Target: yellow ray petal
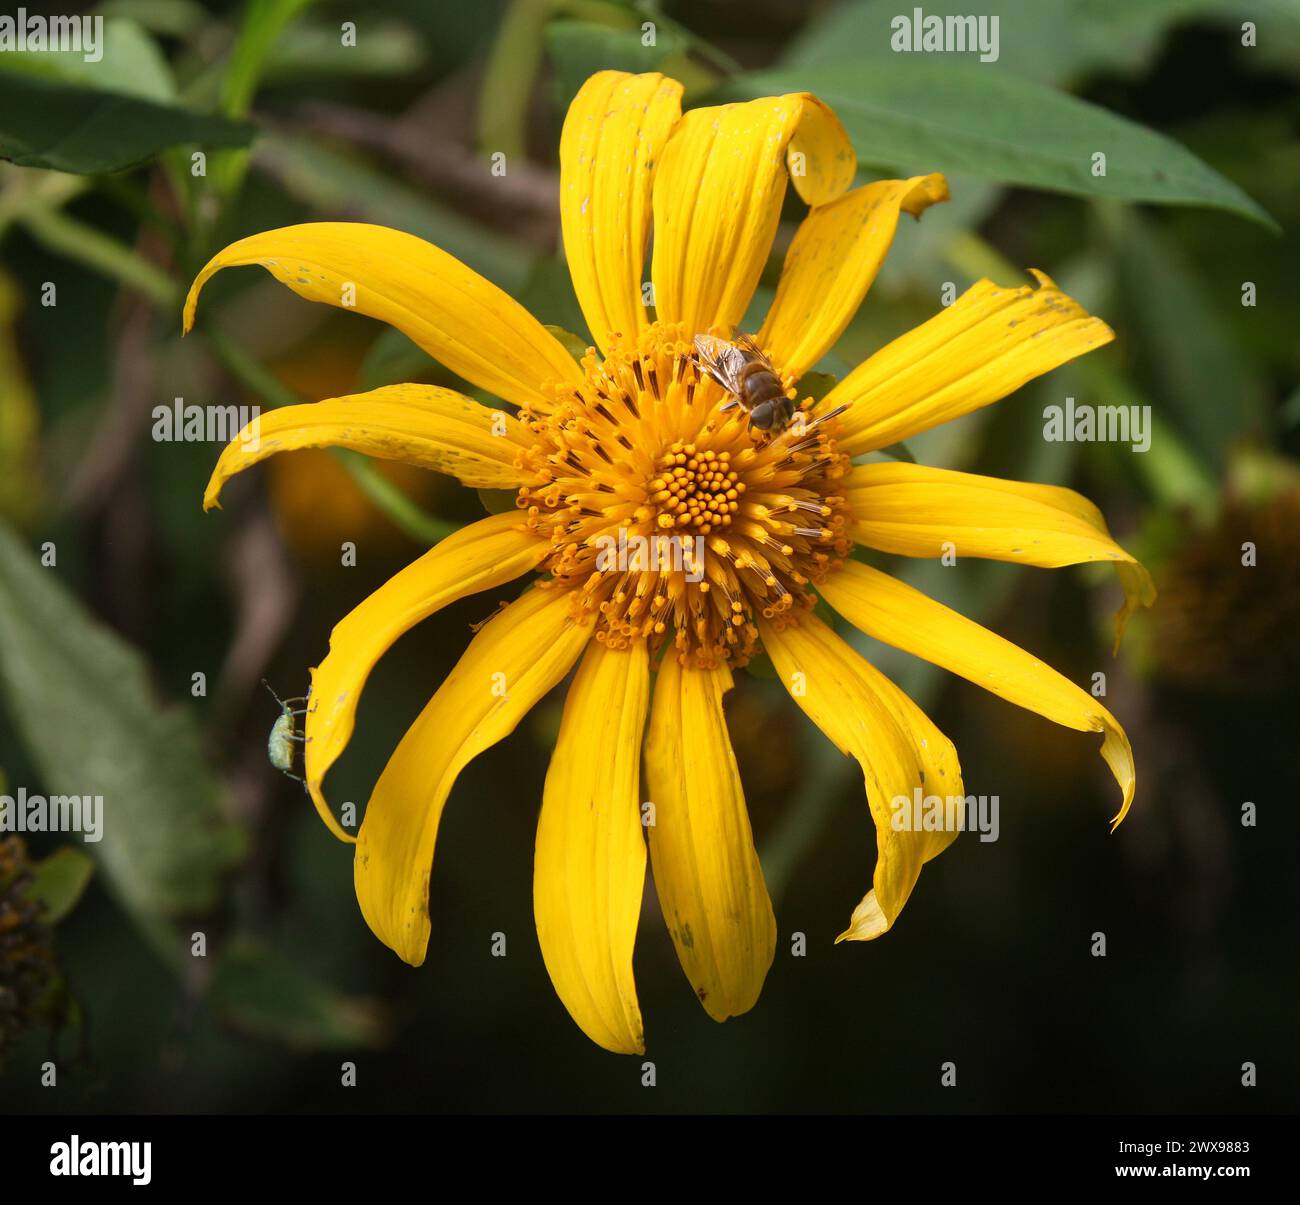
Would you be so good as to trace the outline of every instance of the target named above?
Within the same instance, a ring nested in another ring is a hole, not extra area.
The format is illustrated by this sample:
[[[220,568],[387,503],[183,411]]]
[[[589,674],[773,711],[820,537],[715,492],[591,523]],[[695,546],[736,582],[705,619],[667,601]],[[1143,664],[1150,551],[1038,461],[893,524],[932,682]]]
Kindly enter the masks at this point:
[[[556,992],[579,1027],[597,1044],[616,1053],[644,1053],[643,1026],[634,983],[632,958],[645,880],[646,849],[640,814],[640,758],[649,694],[649,656],[643,641],[622,652],[592,641],[568,693],[557,743],[548,771],[537,833],[534,876],[534,909],[542,955]]]
[[[648,323],[642,298],[643,268],[651,217],[651,194],[655,168],[672,129],[680,117],[681,83],[658,74],[631,75],[616,71],[601,71],[588,79],[570,105],[562,131],[560,147],[560,204],[565,254],[579,303],[598,347],[608,350],[613,332],[634,336]]]
[[[858,542],[886,552],[915,557],[938,557],[950,546],[957,557],[989,558],[1051,568],[1091,561],[1115,562],[1127,598],[1116,618],[1116,647],[1132,610],[1153,604],[1156,590],[1148,571],[1112,539],[1100,511],[1082,495],[1062,487],[1019,482],[898,462],[856,465],[844,480],[844,491],[854,517],[849,534]]]
[[[204,509],[216,508],[226,480],[276,453],[311,448],[340,447],[449,474],[475,488],[518,488],[528,476],[515,466],[515,457],[528,446],[523,426],[503,410],[492,410],[452,390],[419,384],[399,384],[364,393],[271,410],[254,419],[223,451],[205,490]]]
[[[1122,805],[1111,825],[1117,825],[1127,813],[1135,791],[1135,769],[1129,740],[1116,719],[1094,698],[1024,650],[890,576],[858,562],[848,561],[818,585],[819,592],[834,609],[868,635],[918,656],[966,678],[1005,699],[1069,728],[1105,734],[1100,752],[1122,790]]]
[[[1103,321],[1089,315],[1041,272],[1033,272],[1041,287],[1007,288],[982,279],[942,312],[879,350],[855,369],[822,399],[815,411],[820,414],[848,402],[851,408],[841,418],[843,434],[838,441],[841,451],[856,455],[889,445],[1001,399],[1030,380],[1113,339],[1113,333]]]
[[[683,669],[670,649],[662,663],[655,688],[646,752],[647,781],[655,811],[648,835],[656,890],[682,966],[707,1013],[719,1022],[748,1011],[756,1002],[775,951],[775,920],[754,845],[742,787],[723,712],[722,699],[733,683],[729,669]]]
[[[652,271],[658,319],[684,323],[689,334],[706,331],[712,326],[729,327],[741,322],[771,247],[787,185],[786,158],[796,189],[808,205],[821,206],[841,195],[852,181],[857,165],[847,135],[832,111],[810,94],[802,93],[693,110],[684,115],[666,145],[653,186],[654,240]]]
[[[357,839],[353,878],[361,911],[375,935],[412,966],[423,963],[429,938],[428,885],[441,811],[458,774],[474,757],[509,734],[520,720],[570,670],[590,636],[590,628],[574,624],[569,617],[569,600],[564,591],[534,587],[486,624],[400,742],[373,790]]]
[[[918,830],[913,823],[915,792],[947,801],[964,798],[960,768],[954,746],[909,697],[815,616],[807,615],[780,629],[765,621],[762,626],[764,647],[792,698],[842,752],[855,758],[861,767],[877,840],[877,860],[871,889],[855,909],[848,929],[837,940],[871,940],[891,928],[915,885],[922,864],[950,845],[958,830],[954,825],[938,831]]]
[[[502,585],[536,568],[550,547],[525,528],[520,516],[514,512],[487,517],[452,534],[381,586],[337,624],[331,634],[328,656],[312,672],[312,691],[305,722],[305,776],[308,789],[322,819],[336,836],[350,842],[357,839],[341,828],[323,793],[323,780],[350,740],[362,689],[374,665],[401,635],[449,603],[477,592]]]
[[[894,238],[900,211],[918,218],[930,205],[949,199],[947,182],[940,173],[900,180],[883,180],[860,187],[829,203],[812,209],[800,224],[786,256],[777,292],[757,341],[786,373],[801,376],[833,346],[858,308],[874,280]]]
[[[296,225],[254,235],[231,244],[211,259],[192,284],[184,308],[184,331],[192,326],[200,290],[212,275],[226,267],[261,264],[278,280],[306,299],[357,311],[395,327],[453,372],[475,385],[516,404],[545,402],[539,387],[546,380],[580,382],[581,371],[563,346],[514,299],[446,252],[408,233],[370,224],[333,222]]]

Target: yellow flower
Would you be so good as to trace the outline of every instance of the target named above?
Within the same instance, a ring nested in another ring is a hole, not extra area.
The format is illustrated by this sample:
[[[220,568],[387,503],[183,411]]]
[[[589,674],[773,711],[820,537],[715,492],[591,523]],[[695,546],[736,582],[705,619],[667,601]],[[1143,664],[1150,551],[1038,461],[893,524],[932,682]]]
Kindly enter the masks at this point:
[[[1132,607],[1154,596],[1147,573],[1112,540],[1096,507],[1071,491],[898,463],[852,464],[856,458],[1000,399],[1026,382],[1113,337],[1041,273],[1037,290],[980,282],[931,320],[876,352],[783,432],[758,433],[692,356],[695,334],[728,335],[745,314],[771,246],[789,180],[809,209],[790,247],[771,312],[756,337],[790,388],[835,344],[875,277],[903,211],[915,216],[948,194],[939,174],[851,187],[857,163],[837,117],[808,93],[680,112],[681,85],[661,76],[602,72],[587,81],[568,111],[560,146],[563,241],[575,288],[596,344],[581,364],[513,299],[439,249],[401,232],[363,224],[312,223],[255,235],[227,247],[200,272],[186,304],[187,330],[203,283],[222,267],[259,264],[300,295],[388,321],[460,376],[518,410],[491,409],[445,388],[401,385],[267,414],[257,446],[235,442],[222,454],[204,498],[213,507],[227,478],[275,452],[334,444],[452,474],[468,486],[518,490],[518,512],[484,518],[434,547],[342,619],[314,676],[306,728],[306,782],[323,821],[348,841],[326,800],[322,780],[350,739],[360,692],[373,665],[404,631],[452,601],[538,571],[544,576],[483,627],[402,740],[375,786],[356,841],[354,887],[371,930],[410,965],[422,963],[429,938],[428,883],[441,812],[461,768],[500,739],[576,666],[542,797],[533,892],[541,952],[559,997],[588,1037],[613,1052],[645,1049],[631,965],[648,847],[658,894],[684,970],[708,1014],[720,1021],[752,1008],[774,955],[775,927],[722,709],[734,670],[763,647],[798,705],[841,750],[860,762],[879,849],[872,884],[842,938],[873,939],[893,925],[921,870],[956,834],[893,830],[891,799],[963,793],[955,749],[920,709],[811,611],[818,595],[865,633],[930,660],[1064,726],[1104,734],[1101,751],[1121,787],[1121,819],[1134,796],[1134,761],[1121,726],[1097,700],[1018,647],[849,555],[854,542],[907,556],[936,556],[949,540],[964,554],[1048,567],[1100,560],[1116,562]],[[678,560],[602,561],[619,535],[678,537]],[[653,226],[653,315],[642,293],[645,248]],[[650,810],[642,811],[642,741]]]

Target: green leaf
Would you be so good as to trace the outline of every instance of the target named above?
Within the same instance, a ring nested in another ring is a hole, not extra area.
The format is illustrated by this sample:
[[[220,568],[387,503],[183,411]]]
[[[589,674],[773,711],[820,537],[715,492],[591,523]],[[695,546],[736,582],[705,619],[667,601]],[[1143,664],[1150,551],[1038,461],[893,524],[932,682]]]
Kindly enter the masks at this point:
[[[117,171],[136,164],[173,145],[192,144],[204,147],[238,147],[250,143],[255,131],[250,124],[198,113],[137,98],[20,74],[0,72],[0,157],[21,166],[43,168],[78,174],[97,174]]]
[[[836,378],[832,374],[820,372],[805,372],[798,382],[798,391],[800,398],[810,397],[815,401],[820,401],[837,383]]]
[[[1153,60],[1170,29],[1192,20],[1240,24],[1243,14],[1238,0],[1001,0],[994,8],[999,19],[997,58],[981,65],[987,68],[1062,87],[1094,71],[1131,75],[1145,69]],[[833,6],[805,28],[782,57],[783,64],[804,66],[852,59],[872,71],[879,62],[916,57],[893,49],[897,21],[906,21],[911,28],[913,4],[900,5],[897,0],[867,0]],[[924,18],[971,15],[971,0],[928,0],[923,7]],[[1261,0],[1248,15],[1276,31],[1286,0]],[[980,50],[945,52],[948,60],[979,61]]]
[[[21,72],[97,90],[124,94],[165,104],[175,99],[175,87],[169,65],[154,39],[134,21],[120,17],[111,17],[104,21],[100,58],[88,62],[84,51],[16,50],[0,54],[0,71]]]
[[[514,296],[540,322],[571,333],[571,337],[584,342],[583,354],[591,342],[584,318],[565,262],[560,256],[547,256],[533,260],[522,286]]]
[[[546,330],[552,334],[565,348],[574,359],[580,364],[589,347],[587,340],[563,327],[551,324],[544,324]]]
[[[1230,304],[1240,305],[1240,293],[1235,287],[1228,297],[1211,295],[1197,265],[1153,224],[1135,213],[1121,215],[1115,249],[1120,297],[1128,312],[1123,328],[1130,332],[1130,355],[1150,387],[1157,408],[1204,463],[1222,473],[1232,444],[1264,430],[1264,387],[1257,367],[1243,355],[1222,311]],[[1101,399],[1110,404],[1128,404],[1130,399],[1124,396]]]
[[[393,384],[422,380],[438,366],[427,353],[396,328],[384,327],[367,351],[358,373],[358,385],[363,392]]]
[[[898,56],[898,61],[881,61],[865,71],[859,63],[824,64],[812,70],[782,69],[745,75],[729,82],[721,91],[726,98],[752,98],[809,88],[835,109],[849,133],[862,165],[902,174],[933,171],[964,172],[1001,183],[1075,195],[1222,209],[1277,230],[1275,221],[1243,191],[1178,144],[1160,134],[1072,96],[980,65]],[[1095,154],[1106,155],[1105,175],[1092,174]]]
[[[688,47],[687,39],[668,28],[656,26],[656,45],[643,46],[641,29],[618,29],[582,21],[563,19],[551,22],[546,30],[546,46],[554,67],[561,95],[566,101],[575,95],[585,80],[596,71],[610,69],[638,73],[656,70],[667,58],[684,53]]]
[[[129,18],[157,35],[186,39],[194,37],[210,19],[210,15],[198,0],[104,0],[96,10],[104,13],[107,20],[117,17]]]
[[[1279,409],[1279,419],[1283,428],[1290,431],[1300,425],[1300,386],[1297,387]]]
[[[57,924],[74,909],[95,872],[95,863],[78,849],[66,844],[31,868],[31,884],[27,891],[27,897],[42,902],[46,909],[41,918],[45,924]]]
[[[280,39],[270,51],[262,82],[280,85],[305,78],[369,78],[389,80],[412,73],[423,66],[427,58],[427,48],[418,32],[405,23],[388,21],[367,24],[364,35],[353,45],[343,45],[338,22],[304,21],[294,28],[292,36]]]
[[[510,513],[517,509],[516,504],[517,495],[516,491],[505,489],[491,489],[481,488],[476,491],[481,502],[488,514],[494,514]]]
[[[300,138],[269,134],[260,140],[257,163],[272,172],[292,194],[326,213],[345,213],[354,219],[392,226],[429,240],[468,265],[511,294],[516,296],[527,272],[528,257],[514,240],[488,229],[429,196],[425,191],[408,185],[371,166],[362,157]]]
[[[93,875],[94,863],[90,857],[73,847],[66,845],[33,866],[31,883],[27,889],[27,896],[44,904],[43,924],[55,925],[73,909]]]
[[[916,463],[915,457],[906,444],[900,441],[877,450],[879,454],[894,460],[903,461],[909,463]]]
[[[168,927],[190,916],[211,911],[219,901],[222,878],[242,854],[243,833],[226,814],[218,782],[202,757],[198,732],[189,712],[179,707],[159,708],[152,698],[145,658],[93,618],[61,582],[58,567],[44,568],[6,526],[0,529],[0,695],[49,794],[103,796],[101,839],[84,845],[106,875],[110,888],[153,938],[165,941]]]
[[[278,39],[311,0],[250,0],[244,8],[238,36],[223,77],[219,105],[220,111],[228,116],[241,117],[247,113],[268,60]]]
[[[218,1017],[254,1035],[276,1039],[296,1049],[372,1048],[381,1045],[385,1029],[381,1012],[375,1002],[342,996],[275,952],[249,938],[239,938],[219,956],[207,997]]]
[[[809,396],[818,401],[825,397],[837,383],[837,378],[833,374],[818,372],[807,372],[798,380],[798,393],[800,398]],[[915,463],[915,458],[905,443],[900,441],[887,447],[878,449],[877,453],[893,459]]]

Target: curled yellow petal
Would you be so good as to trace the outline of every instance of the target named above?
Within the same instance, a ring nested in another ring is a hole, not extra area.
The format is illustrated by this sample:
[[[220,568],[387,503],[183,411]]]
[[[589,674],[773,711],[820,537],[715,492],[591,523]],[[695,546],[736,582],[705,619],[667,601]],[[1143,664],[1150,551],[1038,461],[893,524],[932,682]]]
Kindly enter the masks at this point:
[[[956,836],[957,827],[926,831],[911,824],[915,792],[953,802],[964,797],[956,749],[913,701],[814,615],[806,615],[779,629],[769,622],[763,624],[763,644],[791,697],[841,752],[854,757],[860,765],[877,840],[877,859],[871,888],[853,912],[849,927],[836,941],[873,939],[891,928],[914,887],[922,864],[945,849]]]
[[[1135,769],[1129,740],[1116,719],[1094,698],[1028,652],[889,575],[857,562],[847,561],[818,585],[819,592],[834,609],[866,634],[950,670],[1013,703],[1072,729],[1103,733],[1101,753],[1122,791],[1122,805],[1111,824],[1116,825],[1126,816],[1135,791]]]
[[[653,184],[654,244],[651,268],[658,319],[683,323],[690,334],[736,325],[744,315],[770,250],[789,176],[808,205],[825,205],[846,191],[856,171],[856,161],[847,135],[832,111],[810,94],[802,93],[688,111],[669,139]]]
[[[534,908],[540,948],[555,990],[578,1026],[597,1044],[616,1053],[644,1053],[643,1025],[634,984],[632,959],[645,881],[646,849],[640,813],[640,754],[649,695],[649,657],[644,641],[618,651],[592,641],[568,692],[556,747],[548,770],[537,832],[534,877]]]
[[[515,464],[515,458],[527,445],[521,424],[503,410],[492,410],[452,390],[419,384],[398,384],[359,394],[277,409],[259,415],[224,449],[205,489],[204,510],[216,507],[226,480],[275,453],[311,448],[344,447],[381,459],[395,460],[457,477],[464,484],[478,488],[518,488],[527,477]]]
[[[947,183],[941,174],[933,174],[902,180],[885,180],[862,186],[826,204],[813,208],[801,223],[787,253],[775,298],[757,340],[784,371],[800,377],[828,352],[853,317],[879,271],[895,235],[900,211],[918,217],[931,205],[949,199]]]
[[[845,495],[853,517],[849,535],[860,543],[892,554],[935,558],[951,550],[957,557],[989,558],[1051,568],[1099,560],[1116,564],[1125,592],[1125,602],[1116,618],[1116,645],[1133,610],[1154,603],[1156,589],[1147,570],[1112,539],[1101,512],[1084,496],[1063,487],[1019,482],[898,462],[857,465],[844,479]]]
[[[312,689],[305,722],[305,781],[318,813],[335,835],[349,842],[356,840],[340,826],[323,793],[323,780],[350,740],[362,689],[374,665],[401,635],[449,603],[480,591],[500,586],[536,568],[550,547],[527,530],[517,512],[487,517],[452,534],[393,577],[350,612],[332,630],[328,655],[312,672]]]
[[[579,382],[582,373],[561,343],[505,292],[442,250],[406,232],[364,223],[329,222],[295,225],[250,236],[231,244],[211,259],[192,284],[184,307],[184,331],[192,327],[199,293],[209,278],[223,268],[258,264],[303,298],[352,310],[380,320],[403,332],[435,359],[471,383],[513,403],[546,403],[540,387],[544,381]]]
[[[598,347],[608,351],[613,333],[635,337],[648,322],[642,294],[644,260],[651,219],[651,200],[654,172],[669,135],[680,116],[682,84],[656,73],[637,75],[603,70],[588,79],[569,106],[560,141],[560,203],[565,255],[579,304]]]
[[[465,653],[404,736],[374,788],[356,841],[353,879],[363,915],[375,935],[411,966],[423,963],[431,929],[428,908],[428,884],[440,818],[449,793],[461,770],[476,756],[511,733],[521,718],[566,675],[588,641],[591,629],[571,622],[566,592],[535,587],[489,621],[471,641]]]
[[[823,398],[814,412],[823,413],[846,403],[850,407],[840,420],[839,450],[856,455],[887,446],[1003,398],[1028,381],[1112,340],[1115,335],[1103,321],[1091,316],[1041,272],[1033,272],[1041,287],[1008,288],[982,279],[934,317],[883,347],[856,368]]]
[[[670,650],[663,660],[655,687],[646,752],[647,779],[654,811],[648,834],[655,886],[681,965],[706,1011],[718,1022],[747,1011],[755,1004],[775,952],[775,920],[754,845],[742,787],[723,712],[722,698],[733,682],[728,668],[684,669]]]

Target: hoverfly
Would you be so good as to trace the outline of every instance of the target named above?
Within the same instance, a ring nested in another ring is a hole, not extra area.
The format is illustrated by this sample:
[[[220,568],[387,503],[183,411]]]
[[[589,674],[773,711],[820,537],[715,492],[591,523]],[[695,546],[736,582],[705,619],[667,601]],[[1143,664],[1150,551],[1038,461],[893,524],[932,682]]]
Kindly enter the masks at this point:
[[[757,343],[748,335],[738,332],[731,341],[701,334],[695,336],[694,343],[697,360],[708,375],[734,396],[722,406],[723,411],[739,405],[749,414],[749,428],[776,435],[790,425],[795,406],[786,394],[777,371]]]

